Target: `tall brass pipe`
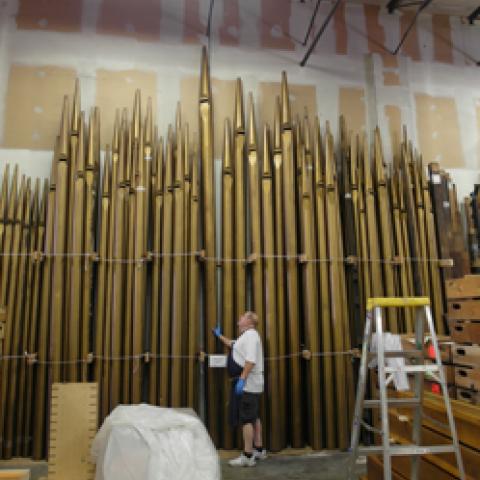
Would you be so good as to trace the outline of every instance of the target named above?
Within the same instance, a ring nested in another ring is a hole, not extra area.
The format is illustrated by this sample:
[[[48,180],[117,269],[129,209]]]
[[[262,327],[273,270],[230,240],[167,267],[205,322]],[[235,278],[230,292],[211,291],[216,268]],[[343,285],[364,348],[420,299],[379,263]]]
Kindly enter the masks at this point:
[[[82,111],[78,127],[76,162],[72,167],[75,171],[73,178],[73,191],[70,196],[71,202],[71,232],[69,244],[71,249],[70,253],[78,254],[67,260],[69,277],[66,282],[70,289],[68,297],[69,302],[67,323],[68,327],[67,344],[69,354],[65,356],[71,363],[67,364],[68,369],[67,376],[68,381],[75,382],[79,380],[79,365],[75,361],[80,358],[80,330],[83,302],[82,303],[83,265],[84,260],[81,255],[84,251],[84,223],[85,213],[84,209],[85,201],[85,125],[84,116]]]
[[[174,188],[173,167],[174,156],[173,151],[173,131],[169,126],[166,149],[165,164],[165,176],[163,220],[162,254],[166,255],[162,260],[162,277],[161,282],[162,290],[162,298],[171,298],[172,294],[172,259],[171,254],[173,250],[172,244],[173,240],[173,192]],[[168,406],[169,402],[170,380],[170,374],[171,370],[169,358],[166,357],[170,355],[171,327],[171,306],[169,302],[163,301],[161,305],[160,336],[160,353],[162,356],[159,363],[160,367],[160,373],[159,404],[162,406]]]
[[[316,265],[314,261],[317,257],[317,252],[314,225],[314,203],[312,187],[313,167],[310,138],[310,127],[307,119],[305,120],[303,133],[305,143],[301,145],[298,161],[301,166],[301,191],[302,229],[301,233],[304,262],[302,266],[303,274],[303,296],[305,319],[305,336],[306,344],[310,351],[315,353],[320,351],[320,341],[318,315],[318,288],[317,281],[318,277]],[[321,386],[321,373],[319,356],[312,356],[308,362],[307,373],[309,380],[307,389],[309,396],[308,400],[309,420],[310,427],[309,432],[310,446],[317,451],[323,447],[322,432],[323,424]]]
[[[46,434],[47,428],[46,424],[47,386],[47,367],[44,362],[48,361],[48,341],[50,333],[49,315],[51,291],[51,282],[53,262],[49,254],[53,253],[54,222],[56,193],[56,173],[55,152],[53,163],[46,207],[46,217],[44,251],[46,255],[43,260],[42,265],[42,288],[40,302],[40,310],[38,330],[38,342],[37,357],[40,362],[36,365],[34,393],[35,402],[33,413],[33,438],[32,455],[33,459],[38,460],[44,458],[46,451]]]
[[[183,338],[186,332],[185,318],[184,265],[183,249],[184,245],[184,220],[185,208],[184,185],[184,139],[182,133],[182,127],[180,115],[178,113],[176,125],[175,164],[174,188],[173,195],[174,199],[173,250],[174,254],[173,263],[172,302],[172,362],[171,371],[172,373],[170,391],[171,391],[171,399],[170,404],[174,407],[179,407],[182,405],[183,389],[182,372],[183,362],[181,361]]]
[[[34,268],[39,209],[40,180],[36,178],[34,189],[32,193],[31,202],[27,196],[26,200],[25,215],[23,227],[22,241],[25,241],[25,253],[29,255],[25,259],[25,271],[23,284],[24,292],[16,299],[23,304],[19,320],[20,336],[19,352],[28,352],[32,325],[31,318],[31,311],[34,293],[33,272]],[[21,361],[15,373],[19,377],[18,382],[18,393],[15,407],[17,411],[14,430],[15,434],[14,450],[13,454],[16,456],[22,456],[27,446],[29,433],[25,430],[28,406],[26,408],[26,401],[28,389],[27,381],[28,377],[28,370],[31,370],[32,365]]]
[[[48,191],[49,189],[48,180],[45,180],[40,204],[38,208],[38,214],[35,244],[33,248],[36,256],[33,262],[32,297],[29,320],[30,323],[27,352],[38,352],[38,347],[37,337],[39,336],[40,304],[40,299],[43,287],[40,282],[42,277],[42,263],[40,255],[44,250],[46,216]],[[34,400],[34,381],[37,368],[33,365],[27,369],[27,378],[26,382],[27,388],[25,397],[26,401],[25,426],[24,434],[26,439],[23,456],[32,456],[33,438],[32,415]]]
[[[325,141],[325,176],[326,198],[327,225],[329,238],[330,280],[331,310],[334,352],[344,352],[344,325],[340,278],[340,271],[343,267],[340,253],[340,238],[338,228],[337,208],[338,197],[337,186],[335,180],[335,168],[332,135],[327,133]],[[337,408],[337,445],[341,448],[346,448],[348,440],[348,420],[345,414],[347,406],[347,393],[345,359],[341,354],[334,359]]]
[[[277,291],[276,292],[276,298],[277,304],[276,308],[277,320],[278,352],[279,358],[276,364],[278,371],[278,387],[279,397],[284,399],[280,404],[279,408],[280,412],[278,421],[280,425],[278,443],[281,448],[285,447],[287,434],[287,415],[286,415],[288,403],[287,382],[287,363],[285,359],[287,348],[287,336],[286,299],[285,261],[283,257],[285,253],[284,238],[283,173],[283,161],[281,139],[280,100],[277,96],[275,104],[274,122],[273,143],[273,163],[274,227],[275,255],[277,255],[275,262]],[[272,447],[276,447],[277,441],[271,443]]]
[[[297,227],[295,200],[295,165],[293,136],[288,88],[286,74],[282,71],[281,100],[281,116],[284,193],[285,223],[285,250],[287,257],[286,262],[287,284],[288,327],[289,349],[291,353],[300,351],[300,335],[298,293],[298,260],[294,257],[299,254],[296,235]],[[297,406],[301,404],[301,378],[300,359],[295,356],[290,361],[290,408],[289,415],[291,422],[291,443],[294,448],[303,447],[303,435],[302,410]]]
[[[21,293],[23,298],[23,291],[26,257],[18,254],[26,253],[26,243],[24,225],[26,209],[29,215],[30,180],[23,175],[19,192],[15,213],[12,240],[12,253],[15,255],[12,260],[7,298],[7,316],[5,328],[5,355],[18,355],[19,351],[20,327],[19,322],[21,315],[23,303],[17,296]],[[4,438],[3,459],[12,459],[14,445],[13,430],[16,391],[18,378],[18,362],[17,358],[12,358],[7,364],[6,380],[8,384],[6,402],[1,402],[5,409],[5,419],[3,427]]]
[[[210,259],[216,257],[215,210],[214,163],[213,113],[209,66],[206,48],[203,47],[200,82],[199,105],[199,115],[200,147],[202,167],[202,177],[204,243],[205,253]],[[217,303],[216,264],[212,261],[207,261],[205,265],[205,308],[207,353],[215,353],[217,347],[215,339],[210,333],[211,329],[215,328],[217,324]],[[216,375],[210,370],[207,384],[207,420],[210,434],[215,444],[219,438],[219,424],[217,416],[218,404],[217,392],[215,387]]]
[[[243,89],[241,79],[237,77],[236,84],[235,97],[234,120],[233,128],[234,132],[234,193],[235,197],[234,201],[235,217],[235,239],[234,246],[236,259],[246,259],[246,226],[245,222],[246,216],[245,201],[246,203],[245,190],[245,169],[246,165],[245,156],[245,121],[243,97]],[[235,263],[235,312],[234,321],[240,317],[246,309],[246,267],[245,263],[240,261]]]
[[[163,185],[164,155],[164,151],[163,138],[160,138],[156,151],[155,160],[156,163],[153,190],[154,203],[153,204],[153,217],[152,243],[153,251],[158,254],[153,256],[152,275],[152,298],[151,323],[150,352],[154,355],[159,355],[159,349],[161,294],[161,273],[162,259],[158,255],[162,250],[162,235],[163,205],[164,194]],[[149,403],[155,406],[158,402],[158,367],[159,363],[158,359],[154,358],[150,365],[149,378]]]
[[[200,189],[199,166],[199,158],[197,149],[194,146],[191,170],[191,189],[190,212],[190,246],[189,251],[193,253],[188,257],[189,267],[189,284],[188,317],[189,322],[188,329],[188,352],[187,383],[188,387],[187,396],[187,405],[191,408],[198,409],[198,354],[203,346],[200,335],[200,310],[199,306],[200,302],[199,296],[200,282],[200,270],[197,256],[192,252],[198,252],[200,248],[200,223],[199,219],[200,209]]]
[[[234,188],[232,144],[231,126],[227,118],[224,125],[224,138],[222,180],[222,256],[223,260],[222,267],[222,307],[223,329],[224,335],[228,338],[234,338],[235,334],[234,325],[234,265],[232,261],[234,254],[235,233],[234,228]],[[223,420],[222,424],[223,432],[223,439],[222,446],[227,449],[232,449],[234,446],[234,440],[231,429],[229,425],[229,401],[231,386],[231,382],[226,371],[223,377],[223,387],[222,410]]]
[[[383,276],[386,296],[393,297],[397,295],[397,291],[394,279],[394,268],[392,264],[393,254],[392,226],[390,201],[387,188],[387,183],[385,175],[385,168],[379,128],[377,127],[374,134],[374,157],[376,188],[379,217],[379,233],[381,240],[381,248],[383,261]],[[390,309],[388,312],[388,320],[389,330],[394,333],[399,332],[398,318],[396,309]]]
[[[318,259],[326,259],[328,255],[328,232],[325,227],[327,218],[326,205],[325,170],[325,158],[323,148],[319,121],[317,116],[314,124],[313,145],[314,163],[317,242]],[[334,448],[336,444],[335,435],[336,430],[335,423],[334,383],[329,380],[333,378],[333,358],[327,355],[322,360],[324,395],[324,411],[327,448]],[[320,305],[319,309],[321,321],[322,341],[322,351],[333,351],[330,309],[329,264],[323,260],[319,264],[319,285]]]

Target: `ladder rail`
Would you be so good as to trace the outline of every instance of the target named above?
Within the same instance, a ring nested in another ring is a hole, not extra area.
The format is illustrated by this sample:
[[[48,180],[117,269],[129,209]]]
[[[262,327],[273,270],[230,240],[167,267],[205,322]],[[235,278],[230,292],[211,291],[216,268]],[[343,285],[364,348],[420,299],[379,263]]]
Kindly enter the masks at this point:
[[[434,348],[436,363],[439,368],[439,372],[438,372],[446,409],[447,417],[452,437],[452,441],[455,448],[455,454],[460,477],[463,480],[466,478],[460,446],[450,401],[446,382],[445,373],[441,362],[441,358],[436,332],[435,332],[433,320],[430,308],[426,308],[426,318],[428,327],[430,331],[432,344]]]
[[[391,480],[391,466],[390,443],[389,426],[387,388],[385,374],[384,342],[383,329],[383,321],[381,311],[382,307],[378,306],[374,308],[375,316],[375,322],[377,338],[378,377],[380,394],[380,399],[381,405],[380,409],[381,413],[382,437],[383,451],[383,462],[384,480]]]
[[[353,474],[358,455],[360,431],[360,427],[362,420],[366,384],[366,380],[368,369],[367,365],[368,359],[368,348],[370,343],[372,327],[372,313],[368,311],[365,325],[362,349],[362,353],[357,386],[357,394],[355,402],[355,407],[352,432],[351,433],[351,445],[353,449],[349,462],[348,471],[349,479]]]

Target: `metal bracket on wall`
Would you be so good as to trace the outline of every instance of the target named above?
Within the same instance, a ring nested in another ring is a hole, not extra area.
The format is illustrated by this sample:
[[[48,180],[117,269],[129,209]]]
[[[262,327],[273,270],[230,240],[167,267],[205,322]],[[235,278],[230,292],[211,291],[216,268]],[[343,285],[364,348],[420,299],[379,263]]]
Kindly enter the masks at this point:
[[[414,5],[419,5],[419,6],[410,24],[409,24],[396,48],[392,52],[393,55],[397,55],[405,41],[408,35],[415,24],[419,15],[433,0],[424,0],[420,2],[411,1],[409,2],[402,2],[399,0],[392,0],[387,4],[387,8],[390,14],[396,9],[400,7],[404,7]]]
[[[480,6],[479,6],[467,17],[470,24],[473,25],[476,19],[477,20],[480,16]]]
[[[307,43],[308,37],[309,37],[314,25],[314,24],[318,11],[321,0],[317,0],[312,17],[304,40],[301,44],[305,46]]]
[[[336,0],[336,1],[331,10],[327,16],[323,24],[313,40],[308,50],[299,64],[303,67],[307,63],[308,59],[315,48],[320,38],[326,29],[331,20],[334,15],[342,0]],[[318,1],[316,8],[317,9],[319,3]],[[307,34],[307,35],[311,32],[308,32]],[[312,24],[313,27],[313,21]]]

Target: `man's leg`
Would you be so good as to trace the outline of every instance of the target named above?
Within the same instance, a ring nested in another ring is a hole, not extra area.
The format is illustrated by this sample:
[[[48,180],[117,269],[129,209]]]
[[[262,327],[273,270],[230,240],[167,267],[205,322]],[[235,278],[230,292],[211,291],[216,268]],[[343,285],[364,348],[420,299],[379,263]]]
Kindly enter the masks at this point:
[[[252,423],[247,423],[243,425],[244,453],[250,453],[250,455],[253,451],[254,431],[254,429]]]
[[[255,423],[254,432],[254,444],[257,449],[261,449],[263,444],[262,433],[262,429],[261,420],[258,418]]]

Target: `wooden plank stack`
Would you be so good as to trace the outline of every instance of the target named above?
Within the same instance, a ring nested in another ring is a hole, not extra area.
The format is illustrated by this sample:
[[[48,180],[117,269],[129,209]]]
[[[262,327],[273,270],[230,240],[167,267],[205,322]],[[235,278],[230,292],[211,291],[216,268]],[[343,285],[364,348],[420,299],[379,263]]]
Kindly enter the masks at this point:
[[[453,350],[453,362],[455,366],[455,383],[457,387],[457,399],[475,404],[480,404],[480,275],[468,275],[460,279],[453,279],[446,282],[446,290],[448,307],[447,316],[452,339],[455,343]]]
[[[463,460],[468,480],[478,479],[478,473],[480,469],[480,447],[478,441],[478,430],[480,426],[480,407],[472,405],[466,405],[463,401],[452,400],[452,407],[456,423],[457,432],[459,437]],[[443,398],[437,395],[425,393],[424,404],[424,415],[421,438],[424,445],[451,443],[451,439],[446,416]],[[458,472],[454,454],[428,455],[421,458],[419,478],[434,478],[438,480],[450,480],[460,478]],[[390,435],[394,442],[400,444],[411,444],[412,424],[413,420],[411,408],[392,408],[389,412]],[[395,457],[392,463],[393,477],[402,480],[410,478],[411,461],[410,457]],[[368,458],[368,480],[379,480],[383,478],[382,458],[377,456],[373,456]],[[407,394],[397,392],[391,396],[401,397]],[[379,426],[377,413],[376,426]]]

